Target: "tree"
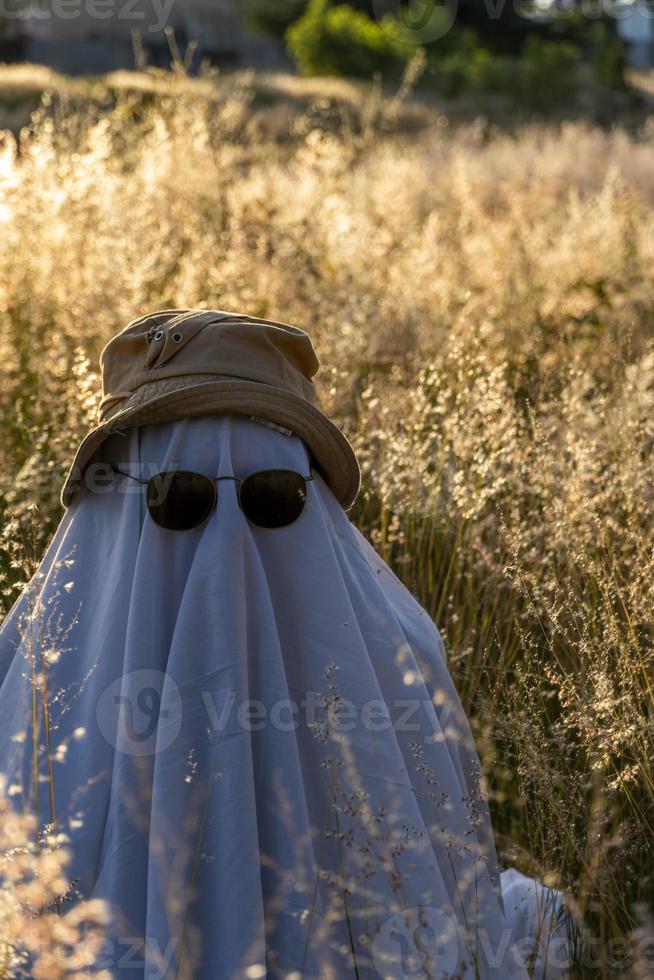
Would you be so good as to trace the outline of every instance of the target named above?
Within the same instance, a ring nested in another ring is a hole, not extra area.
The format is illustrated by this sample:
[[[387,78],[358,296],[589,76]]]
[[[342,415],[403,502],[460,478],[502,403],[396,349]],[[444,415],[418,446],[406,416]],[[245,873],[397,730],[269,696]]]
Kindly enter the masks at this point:
[[[536,17],[533,5],[528,2],[507,3],[501,0],[458,0],[457,26],[472,28],[488,50],[503,54],[518,54],[529,36],[549,34],[549,28],[544,19]]]
[[[605,13],[603,0],[582,0],[560,0],[550,0],[549,9],[534,0],[339,0],[246,0],[247,21],[254,29],[286,39],[300,72],[367,75],[376,69],[390,75],[411,56],[407,52],[425,48],[430,75],[438,77],[442,86],[453,88],[476,77],[481,87],[492,88],[505,84],[516,58],[525,61],[525,78],[548,78],[549,65],[560,64],[559,79],[569,78],[569,64],[578,56],[591,65],[595,79],[610,88],[624,84],[624,48],[617,36],[615,23]]]
[[[246,0],[246,19],[251,28],[262,33],[280,37],[284,37],[288,28],[303,16],[309,4],[309,0]],[[368,13],[372,18],[375,14],[376,0],[347,0],[350,6]]]
[[[378,23],[384,16],[395,16],[420,43],[442,50],[458,46],[458,30],[473,31],[482,46],[492,53],[518,55],[529,37],[572,42],[588,55],[592,46],[592,31],[587,30],[590,26],[600,23],[609,37],[616,37],[616,21],[605,14],[605,0],[582,0],[567,0],[551,0],[549,10],[531,0],[386,0],[333,0],[332,6],[348,5],[367,14]],[[283,38],[289,26],[301,18],[307,9],[310,0],[246,0],[246,17],[252,29]],[[436,24],[437,30],[429,32],[431,24]]]
[[[368,78],[377,71],[387,78],[399,77],[408,60],[415,54],[415,45],[405,42],[397,19],[384,17],[377,21],[349,4],[331,4],[330,0],[309,0],[305,14],[287,30],[286,37],[289,48],[301,75],[342,75]]]

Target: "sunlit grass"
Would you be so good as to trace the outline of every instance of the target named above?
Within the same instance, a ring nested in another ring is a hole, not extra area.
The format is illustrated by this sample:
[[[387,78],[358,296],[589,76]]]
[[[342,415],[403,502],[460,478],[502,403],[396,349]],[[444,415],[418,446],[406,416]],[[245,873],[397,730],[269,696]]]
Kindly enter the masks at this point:
[[[352,516],[435,619],[446,637],[451,669],[475,728],[491,790],[495,829],[504,858],[569,890],[594,935],[607,940],[647,929],[652,906],[654,779],[652,764],[654,411],[654,126],[633,135],[583,124],[531,125],[509,136],[482,122],[457,127],[437,112],[417,135],[398,131],[396,108],[376,93],[341,100],[340,90],[316,98],[300,113],[258,105],[247,77],[222,89],[218,81],[161,78],[143,94],[140,76],[119,77],[111,103],[49,100],[17,141],[7,133],[0,144],[0,434],[3,600],[7,609],[24,584],[60,516],[58,494],[72,449],[95,415],[98,350],[126,322],[150,309],[189,305],[234,309],[296,323],[309,330],[323,359],[322,401],[352,437],[364,469],[364,491]]]

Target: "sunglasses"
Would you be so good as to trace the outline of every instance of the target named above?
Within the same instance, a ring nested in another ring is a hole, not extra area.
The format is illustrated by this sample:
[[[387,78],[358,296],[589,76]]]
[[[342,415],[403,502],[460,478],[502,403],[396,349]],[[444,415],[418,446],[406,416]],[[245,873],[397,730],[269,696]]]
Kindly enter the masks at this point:
[[[272,469],[255,473],[243,479],[232,476],[212,478],[195,472],[178,470],[159,473],[144,481],[112,466],[115,473],[125,476],[146,487],[146,499],[149,514],[157,525],[168,530],[191,530],[204,524],[216,508],[218,497],[217,484],[223,480],[237,483],[237,497],[240,508],[251,523],[261,528],[277,528],[287,526],[297,520],[303,511],[307,496],[307,484],[313,480],[314,476],[304,476],[294,471],[282,469]]]

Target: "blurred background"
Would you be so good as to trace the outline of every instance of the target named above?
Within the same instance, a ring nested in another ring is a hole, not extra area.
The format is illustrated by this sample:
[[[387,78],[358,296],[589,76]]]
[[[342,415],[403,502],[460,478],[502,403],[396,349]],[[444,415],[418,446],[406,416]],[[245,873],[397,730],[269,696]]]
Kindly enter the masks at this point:
[[[321,399],[358,449],[365,482],[352,518],[436,620],[482,755],[501,860],[565,890],[587,942],[576,954],[573,977],[654,977],[654,209],[654,10],[646,3],[461,0],[457,3],[305,0],[52,0],[3,0],[0,22],[0,593],[4,610],[21,594],[62,514],[59,492],[76,443],[97,418],[99,351],[129,321],[153,309],[200,307],[233,310],[298,324],[309,331],[322,357]]]
[[[498,96],[537,111],[574,106],[605,118],[616,108],[613,94],[634,89],[647,93],[649,70],[654,62],[654,12],[646,0],[427,0],[356,0],[348,5],[327,0],[54,0],[4,0],[0,16],[0,62],[40,64],[66,75],[98,74],[148,66],[168,69],[182,53],[185,69],[194,74],[210,65],[228,71],[250,68],[312,76],[380,77],[388,82],[400,78],[409,58],[424,58],[417,89],[447,98]]]

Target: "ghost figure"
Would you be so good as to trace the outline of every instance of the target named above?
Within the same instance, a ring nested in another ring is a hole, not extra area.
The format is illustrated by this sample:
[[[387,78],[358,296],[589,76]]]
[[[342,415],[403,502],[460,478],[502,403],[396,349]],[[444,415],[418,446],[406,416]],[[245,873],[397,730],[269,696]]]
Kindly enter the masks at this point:
[[[345,515],[358,489],[358,465],[346,439],[316,406],[311,379],[318,365],[306,333],[282,324],[218,311],[165,311],[131,323],[103,352],[103,419],[81,445],[62,494],[67,510],[35,576],[7,617],[0,633],[0,759],[14,805],[30,809],[69,838],[71,897],[106,900],[112,913],[98,967],[115,977],[238,980],[249,978],[510,978],[563,975],[561,948],[548,965],[543,939],[562,938],[559,895],[512,871],[500,877],[475,743],[446,665],[441,637],[430,618]]]

